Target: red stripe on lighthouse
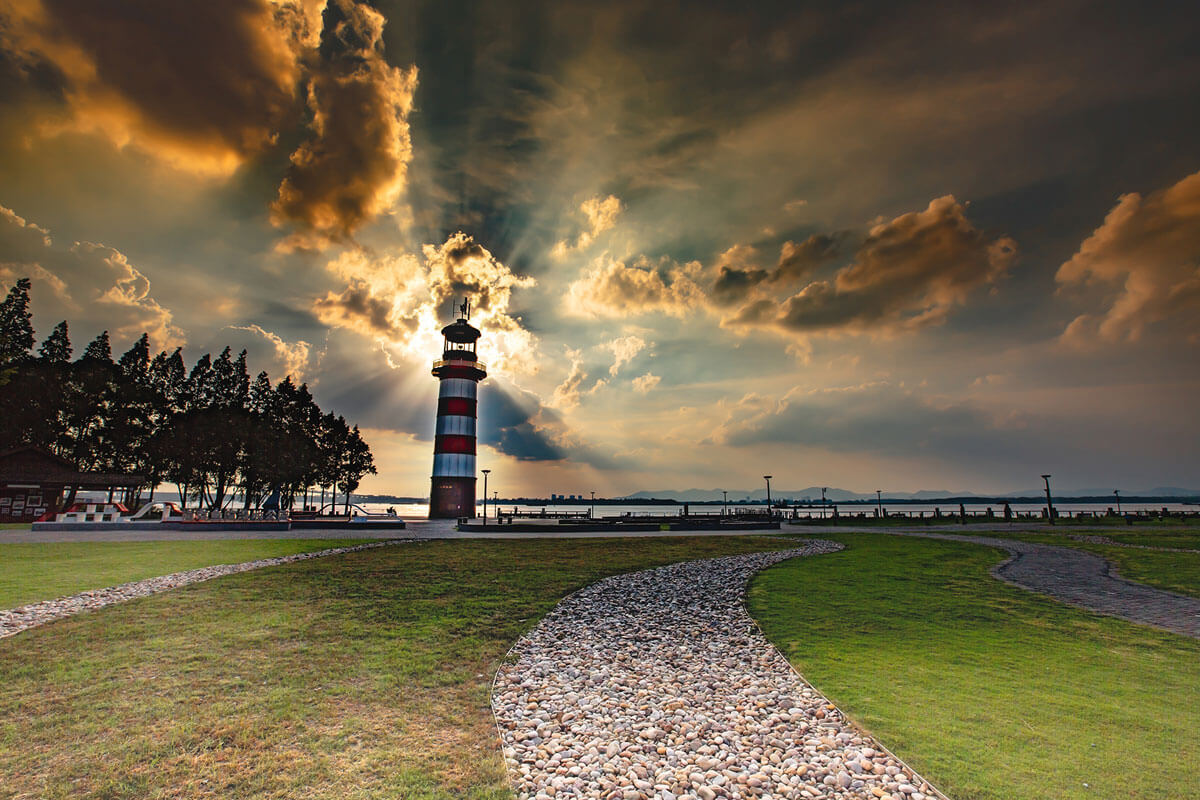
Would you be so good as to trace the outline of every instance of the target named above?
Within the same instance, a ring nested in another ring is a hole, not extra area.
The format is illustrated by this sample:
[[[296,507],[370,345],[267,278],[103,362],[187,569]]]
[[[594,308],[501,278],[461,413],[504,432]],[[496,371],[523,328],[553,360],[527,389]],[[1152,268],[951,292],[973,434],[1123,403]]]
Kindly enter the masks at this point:
[[[438,399],[437,416],[449,416],[453,415],[462,416],[476,417],[477,402],[475,399],[456,397],[443,397]]]
[[[439,435],[435,437],[435,453],[443,453],[476,454],[476,437],[457,435]]]

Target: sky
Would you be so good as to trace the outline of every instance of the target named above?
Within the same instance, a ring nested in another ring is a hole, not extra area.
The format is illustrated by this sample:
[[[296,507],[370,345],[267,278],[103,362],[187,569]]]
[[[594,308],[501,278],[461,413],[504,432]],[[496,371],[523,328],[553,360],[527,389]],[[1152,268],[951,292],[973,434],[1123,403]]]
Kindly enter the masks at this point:
[[[1200,20],[1189,3],[622,2],[361,2],[357,0],[0,0],[0,287],[29,275],[38,340],[67,318],[76,348],[108,329],[119,354],[146,330],[156,350],[182,346],[188,363],[228,345],[249,350],[251,368],[307,382],[320,405],[360,425],[378,466],[361,491],[419,496],[428,494],[437,385],[429,370],[456,304],[470,295],[489,377],[481,384],[479,462],[502,497],[702,488],[757,489],[770,473],[775,487],[1003,492],[1037,488],[1044,472],[1060,487],[1200,487]]]

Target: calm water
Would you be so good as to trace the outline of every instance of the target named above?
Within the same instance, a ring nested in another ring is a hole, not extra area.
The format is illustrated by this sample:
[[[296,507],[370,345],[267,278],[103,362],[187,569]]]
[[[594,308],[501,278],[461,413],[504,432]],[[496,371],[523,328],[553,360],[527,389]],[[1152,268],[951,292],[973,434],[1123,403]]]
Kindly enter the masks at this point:
[[[683,505],[597,504],[595,508],[595,516],[646,515],[677,515],[683,510]],[[943,514],[958,514],[958,503],[900,504],[888,504],[885,500],[882,507],[889,512],[904,512],[914,516],[921,512],[930,517],[939,508]],[[369,504],[360,506],[372,513],[384,513],[390,506],[401,516],[419,518],[428,516],[427,504]],[[499,505],[506,512],[514,508],[523,511],[582,512],[590,510],[588,505],[561,504],[531,505],[506,503],[502,500]],[[1165,507],[1172,512],[1188,511],[1200,513],[1200,506],[1177,503],[1153,504],[1121,502],[1121,512],[1158,511]],[[1104,514],[1110,506],[1116,511],[1115,503],[1056,503],[1055,508],[1061,514],[1074,514],[1081,511]],[[990,507],[997,516],[1003,515],[1003,503],[965,503],[967,513],[984,513]],[[838,505],[840,515],[874,514],[875,504]],[[689,514],[719,514],[722,509],[721,505],[688,504]],[[1019,514],[1041,514],[1044,504],[1010,504],[1013,512]],[[762,510],[762,505],[729,504],[728,509]],[[811,515],[818,518],[821,512],[819,508],[799,510],[800,516]],[[489,501],[487,514],[494,517],[496,507]],[[832,505],[826,512],[832,516]]]

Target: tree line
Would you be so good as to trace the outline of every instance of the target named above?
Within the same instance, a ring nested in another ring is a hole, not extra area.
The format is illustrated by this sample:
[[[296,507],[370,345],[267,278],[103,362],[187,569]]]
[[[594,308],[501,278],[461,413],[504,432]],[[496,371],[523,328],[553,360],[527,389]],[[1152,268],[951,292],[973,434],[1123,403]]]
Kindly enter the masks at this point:
[[[296,385],[289,376],[273,385],[265,371],[250,379],[245,349],[235,356],[228,346],[215,358],[205,353],[190,370],[185,367],[181,348],[153,355],[147,333],[114,362],[107,330],[90,342],[75,361],[66,320],[58,324],[37,348],[29,305],[30,280],[21,278],[0,305],[0,450],[29,444],[69,460],[80,470],[144,475],[151,500],[157,484],[175,483],[185,504],[192,499],[202,508],[225,509],[239,493],[243,509],[256,508],[264,496],[278,494],[280,509],[287,509],[314,490],[345,493],[345,505],[365,474],[376,474],[370,447],[344,417],[321,411],[305,383]]]

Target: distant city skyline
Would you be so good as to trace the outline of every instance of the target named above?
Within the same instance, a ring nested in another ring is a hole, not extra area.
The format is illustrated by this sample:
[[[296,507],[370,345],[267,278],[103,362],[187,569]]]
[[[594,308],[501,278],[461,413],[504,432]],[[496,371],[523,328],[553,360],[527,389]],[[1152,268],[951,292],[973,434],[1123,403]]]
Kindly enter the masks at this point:
[[[1037,487],[1044,472],[1060,487],[1200,488],[1200,145],[1200,20],[1191,5],[875,3],[822,5],[693,3],[521,4],[264,0],[131,4],[36,0],[0,10],[0,289],[28,275],[38,341],[66,318],[77,351],[104,329],[119,354],[145,330],[155,351],[182,346],[189,368],[204,352],[248,348],[251,368],[307,382],[320,405],[360,425],[378,466],[359,492],[423,497],[430,489],[438,382],[429,372],[455,305],[470,296],[488,378],[479,385],[478,463],[500,495],[625,495],[646,487],[757,486],[766,473],[778,484],[1005,494]]]

